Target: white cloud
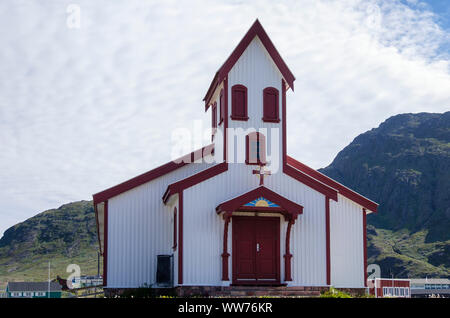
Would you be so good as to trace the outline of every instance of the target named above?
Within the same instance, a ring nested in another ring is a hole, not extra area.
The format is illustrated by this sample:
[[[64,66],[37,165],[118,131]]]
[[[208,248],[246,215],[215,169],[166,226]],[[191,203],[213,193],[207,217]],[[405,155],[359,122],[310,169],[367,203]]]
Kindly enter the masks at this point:
[[[392,1],[251,1],[131,1],[123,2],[101,1],[10,1],[0,3],[0,156],[0,233],[8,227],[44,209],[52,208],[71,201],[90,198],[92,194],[170,160],[170,132],[179,127],[190,127],[192,120],[201,120],[209,127],[209,114],[204,114],[201,100],[214,74],[257,17],[261,22],[296,77],[295,92],[288,95],[288,112],[289,154],[317,168],[325,166],[357,135],[376,126],[389,116],[405,112],[440,112],[448,110],[450,105],[450,80],[448,56],[437,49],[449,39],[449,34],[439,28],[432,13]],[[81,7],[81,29],[68,29],[66,8],[72,2]]]

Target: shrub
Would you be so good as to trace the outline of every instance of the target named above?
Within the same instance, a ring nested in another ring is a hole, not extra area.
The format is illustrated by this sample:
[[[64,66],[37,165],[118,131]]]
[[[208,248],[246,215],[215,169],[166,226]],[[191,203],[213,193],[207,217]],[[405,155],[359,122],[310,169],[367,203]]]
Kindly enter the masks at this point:
[[[327,291],[321,293],[320,298],[351,298],[353,297],[349,294],[342,291],[336,289],[332,287],[329,287],[331,288]]]

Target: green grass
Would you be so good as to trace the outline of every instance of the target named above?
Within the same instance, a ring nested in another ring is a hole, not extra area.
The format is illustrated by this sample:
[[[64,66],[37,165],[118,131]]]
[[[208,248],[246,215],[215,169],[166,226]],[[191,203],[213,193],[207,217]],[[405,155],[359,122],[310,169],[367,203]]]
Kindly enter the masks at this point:
[[[437,251],[442,250],[446,245],[450,245],[450,241],[425,243],[428,232],[427,230],[411,233],[407,230],[394,231],[382,229],[375,229],[376,235],[372,234],[368,234],[369,242],[369,264],[373,263],[381,265],[382,277],[390,277],[391,273],[396,277],[407,277],[414,278],[427,276],[430,277],[450,277],[450,269],[443,264],[437,266],[430,263],[429,258]]]
[[[0,289],[4,289],[8,281],[48,281],[48,262],[51,261],[51,279],[55,279],[57,275],[65,279],[71,274],[66,272],[68,264],[80,265],[81,275],[97,275],[97,257],[98,245],[96,233],[96,225],[92,202],[88,201],[80,201],[64,205],[59,208],[43,212],[8,229],[0,241]],[[99,270],[102,271],[102,263]]]

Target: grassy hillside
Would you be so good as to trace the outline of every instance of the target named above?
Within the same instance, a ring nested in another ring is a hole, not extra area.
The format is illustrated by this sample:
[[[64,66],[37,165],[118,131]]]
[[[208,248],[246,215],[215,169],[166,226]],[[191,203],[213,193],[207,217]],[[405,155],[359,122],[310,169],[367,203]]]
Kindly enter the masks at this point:
[[[8,281],[46,281],[48,277],[48,262],[51,262],[51,279],[58,275],[65,278],[70,274],[65,271],[68,264],[78,264],[81,268],[82,275],[90,275],[97,274],[97,255],[98,247],[95,218],[92,201],[80,201],[64,205],[57,209],[48,210],[33,217],[8,229],[0,240],[0,289],[3,289]],[[100,271],[103,265],[100,264]]]
[[[420,113],[416,114],[402,114],[389,118],[378,127],[358,136],[338,154],[331,165],[320,171],[373,200],[380,203],[379,212],[368,217],[368,223],[373,226],[368,234],[369,242],[369,261],[381,265],[384,276],[389,276],[391,272],[397,277],[418,276],[433,276],[450,277],[450,112],[441,114]]]
[[[450,265],[449,261],[450,249],[450,241],[426,243],[426,238],[428,234],[428,230],[422,230],[413,233],[405,229],[404,230],[394,231],[383,229],[376,229],[374,226],[368,225],[368,264],[376,264],[380,265],[383,277],[389,277],[393,274],[397,277],[450,277]]]

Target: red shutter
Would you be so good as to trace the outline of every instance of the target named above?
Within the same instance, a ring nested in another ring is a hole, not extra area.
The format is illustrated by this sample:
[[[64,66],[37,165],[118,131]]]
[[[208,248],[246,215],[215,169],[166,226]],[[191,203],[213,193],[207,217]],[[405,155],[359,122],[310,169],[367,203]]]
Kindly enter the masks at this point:
[[[234,85],[232,88],[232,113],[231,118],[235,120],[248,120],[247,103],[247,89],[245,86],[241,85]]]
[[[212,107],[212,128],[214,129],[214,133],[217,126],[217,106],[215,102]]]
[[[224,90],[222,89],[220,93],[219,105],[220,109],[220,116],[219,125],[223,122],[224,118],[224,110],[225,112],[224,103]]]
[[[173,233],[173,250],[176,250],[177,244],[177,209],[175,206],[174,211],[174,216]]]
[[[278,90],[272,87],[269,87],[264,89],[263,94],[263,121],[274,122],[279,122],[279,99]]]
[[[217,105],[215,102],[211,108],[212,110],[212,141],[215,133],[217,129]]]
[[[246,163],[252,165],[260,165],[261,163],[263,166],[266,162],[266,140],[264,135],[258,132],[254,132],[246,135]],[[259,158],[257,157],[259,152]]]

